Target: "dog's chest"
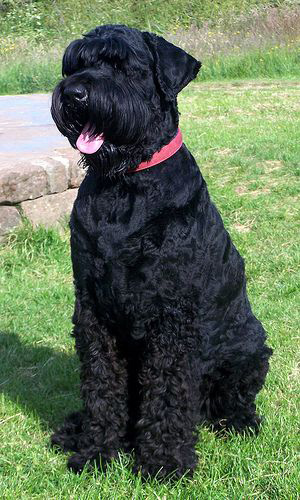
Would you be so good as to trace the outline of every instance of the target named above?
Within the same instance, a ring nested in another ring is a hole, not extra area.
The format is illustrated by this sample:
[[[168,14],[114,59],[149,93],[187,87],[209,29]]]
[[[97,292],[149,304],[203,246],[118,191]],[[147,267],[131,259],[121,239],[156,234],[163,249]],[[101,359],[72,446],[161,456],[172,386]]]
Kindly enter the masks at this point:
[[[91,177],[85,180],[74,206],[71,220],[72,238],[72,255],[74,271],[77,279],[86,280],[89,275],[99,282],[98,286],[102,288],[112,287],[116,293],[125,295],[138,289],[147,291],[156,290],[162,287],[173,294],[180,281],[182,287],[186,286],[188,276],[193,277],[195,264],[201,252],[201,213],[202,195],[199,182],[183,182],[179,180],[143,176],[143,178],[137,174],[131,174],[125,182],[103,188]],[[198,168],[196,172],[200,180]],[[187,180],[193,180],[190,175]]]
[[[234,290],[234,296],[240,291],[243,274],[243,262],[231,241],[218,212],[210,200],[205,183],[196,167],[181,183],[169,178],[166,182],[149,177],[148,182],[141,183],[138,176],[132,175],[136,182],[125,186],[115,185],[105,189],[88,179],[84,182],[74,206],[71,219],[71,250],[74,275],[76,286],[88,290],[101,306],[102,314],[110,318],[126,318],[128,314],[134,314],[134,322],[143,320],[143,311],[153,311],[154,317],[158,307],[168,307],[172,304],[187,300],[194,304],[200,316],[206,309],[206,303],[226,304],[229,290]]]

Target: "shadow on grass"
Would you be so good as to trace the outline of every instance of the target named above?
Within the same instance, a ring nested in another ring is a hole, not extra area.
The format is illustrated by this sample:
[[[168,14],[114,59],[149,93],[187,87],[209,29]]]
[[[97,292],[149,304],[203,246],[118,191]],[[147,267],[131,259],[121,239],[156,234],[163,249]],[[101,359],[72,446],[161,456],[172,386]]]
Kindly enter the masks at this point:
[[[5,332],[0,332],[0,354],[1,358],[0,373],[0,392],[27,412],[32,414],[40,419],[42,424],[47,430],[56,428],[63,421],[65,414],[80,408],[81,404],[79,397],[79,365],[76,355],[57,351],[51,348],[36,344],[32,345],[22,342],[21,338],[15,333]]]

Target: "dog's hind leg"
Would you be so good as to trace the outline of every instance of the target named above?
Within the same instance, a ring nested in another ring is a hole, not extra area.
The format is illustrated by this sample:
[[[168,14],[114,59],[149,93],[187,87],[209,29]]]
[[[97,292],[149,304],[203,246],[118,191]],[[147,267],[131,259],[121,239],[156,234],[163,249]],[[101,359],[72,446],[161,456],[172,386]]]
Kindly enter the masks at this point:
[[[51,442],[52,446],[57,446],[64,451],[71,451],[78,452],[78,442],[82,433],[83,412],[73,412],[65,419],[64,423],[51,437]]]
[[[94,460],[103,467],[109,460],[117,455],[119,449],[123,447],[123,443],[127,431],[128,417],[128,389],[127,362],[119,352],[115,337],[108,330],[105,326],[100,324],[93,310],[93,304],[87,292],[77,290],[77,298],[73,320],[74,324],[74,335],[76,342],[76,348],[81,364],[81,394],[84,405],[80,426],[75,449],[78,452],[69,459],[68,466],[76,472],[80,472],[86,463]],[[66,433],[66,446],[71,438]],[[76,435],[72,437],[76,442]],[[66,427],[70,421],[67,420]]]
[[[246,357],[237,358],[237,361],[231,365],[227,364],[220,368],[218,379],[213,382],[206,403],[207,412],[206,417],[207,421],[212,425],[213,430],[220,431],[233,430],[237,432],[252,431],[257,434],[260,428],[261,418],[256,413],[255,399],[259,391],[262,389],[269,366],[268,359],[272,351],[264,345],[259,351]]]

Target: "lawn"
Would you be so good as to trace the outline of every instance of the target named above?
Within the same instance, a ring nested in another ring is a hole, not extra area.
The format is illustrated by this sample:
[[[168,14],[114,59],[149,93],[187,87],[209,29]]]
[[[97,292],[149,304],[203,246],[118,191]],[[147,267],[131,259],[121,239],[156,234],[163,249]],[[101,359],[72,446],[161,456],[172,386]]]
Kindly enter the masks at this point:
[[[51,91],[61,77],[61,59],[65,48],[72,40],[79,38],[97,25],[108,24],[123,24],[162,35],[167,39],[185,50],[201,61],[203,65],[198,77],[198,81],[206,81],[263,78],[280,78],[299,79],[300,71],[300,7],[299,0],[224,0],[220,1],[202,0],[173,0],[169,2],[162,0],[139,2],[134,0],[64,0],[0,0],[0,94],[16,94]]]
[[[132,457],[124,455],[110,466],[105,475],[97,471],[76,476],[66,470],[66,456],[49,449],[49,434],[62,420],[65,413],[80,407],[78,363],[70,336],[73,293],[67,229],[61,233],[40,229],[34,231],[27,225],[0,248],[0,350],[1,354],[0,377],[0,497],[6,499],[24,498],[67,499],[216,499],[300,499],[299,419],[300,415],[299,302],[300,263],[299,240],[300,83],[281,80],[231,83],[193,84],[180,96],[181,126],[185,142],[195,155],[213,198],[236,245],[245,258],[250,299],[255,313],[264,324],[274,353],[267,381],[257,400],[258,412],[265,416],[265,424],[257,438],[233,435],[220,439],[207,429],[199,429],[198,455],[199,465],[193,478],[172,483],[142,482],[131,473]]]

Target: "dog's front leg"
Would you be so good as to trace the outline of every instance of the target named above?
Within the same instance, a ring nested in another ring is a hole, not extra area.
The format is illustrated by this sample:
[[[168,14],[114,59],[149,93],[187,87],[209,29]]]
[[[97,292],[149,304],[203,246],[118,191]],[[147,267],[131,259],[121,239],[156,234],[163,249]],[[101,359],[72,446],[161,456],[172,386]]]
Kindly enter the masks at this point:
[[[156,346],[149,350],[143,364],[140,376],[140,382],[142,389],[142,397],[140,418],[137,424],[137,433],[135,445],[136,459],[135,472],[141,471],[143,477],[152,476],[163,478],[169,475],[180,477],[185,473],[192,473],[196,466],[197,460],[195,450],[196,436],[196,421],[194,411],[196,406],[195,399],[197,392],[191,373],[188,353],[181,352],[176,345],[169,345],[167,349]]]
[[[99,321],[93,310],[94,305],[90,299],[87,292],[81,292],[77,291],[77,298],[73,320],[74,324],[74,335],[76,342],[76,348],[81,364],[81,394],[84,405],[82,428],[77,445],[78,452],[69,459],[68,466],[76,472],[80,472],[86,463],[94,460],[103,467],[110,459],[118,455],[118,450],[123,447],[128,421],[128,389],[127,362],[119,353],[115,336]]]

